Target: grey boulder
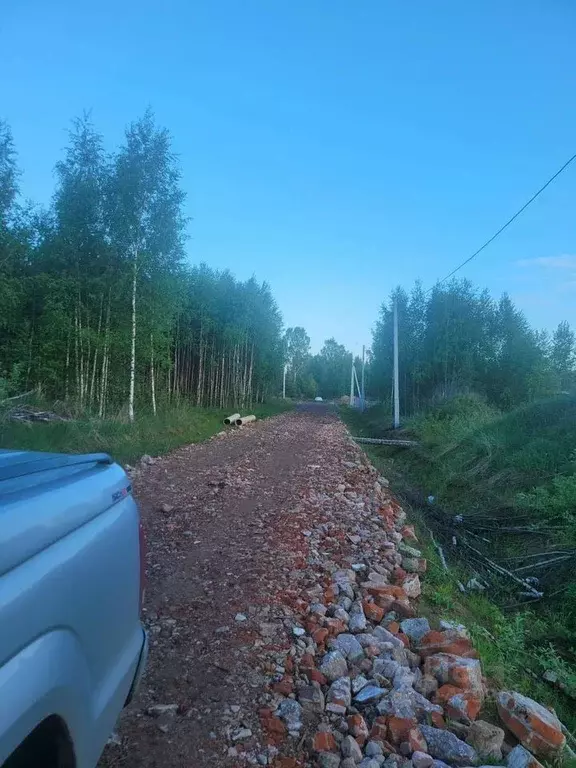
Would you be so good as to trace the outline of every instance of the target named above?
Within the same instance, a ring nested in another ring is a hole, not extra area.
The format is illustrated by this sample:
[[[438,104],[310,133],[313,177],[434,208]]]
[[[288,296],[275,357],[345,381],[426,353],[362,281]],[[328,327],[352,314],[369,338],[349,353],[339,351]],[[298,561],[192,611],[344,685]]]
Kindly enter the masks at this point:
[[[343,739],[341,746],[341,750],[343,758],[349,758],[353,759],[355,763],[360,763],[363,757],[361,748],[356,740],[353,736],[349,735]]]
[[[411,689],[405,689],[393,691],[378,703],[377,708],[380,715],[390,715],[403,718],[414,718],[419,719],[421,715],[425,713],[438,712],[442,713],[442,707],[438,705],[433,704],[415,690]]]
[[[409,637],[411,641],[418,642],[431,630],[428,620],[425,618],[415,618],[411,619],[406,619],[399,623],[403,633]]]
[[[478,753],[481,758],[490,758],[498,761],[502,759],[502,747],[504,740],[505,734],[503,729],[491,723],[481,720],[476,720],[471,726],[467,736],[467,741]]]
[[[346,660],[340,651],[329,651],[323,658],[319,670],[330,682],[332,682],[346,675],[348,671]]]
[[[361,645],[354,635],[346,633],[342,633],[333,640],[331,642],[331,647],[335,650],[339,651],[345,658],[353,662],[362,659],[364,656],[364,652]]]
[[[475,765],[478,761],[478,756],[475,750],[468,744],[450,732],[425,725],[421,725],[420,729],[428,746],[428,751],[431,756],[439,760],[454,766],[470,766]]]

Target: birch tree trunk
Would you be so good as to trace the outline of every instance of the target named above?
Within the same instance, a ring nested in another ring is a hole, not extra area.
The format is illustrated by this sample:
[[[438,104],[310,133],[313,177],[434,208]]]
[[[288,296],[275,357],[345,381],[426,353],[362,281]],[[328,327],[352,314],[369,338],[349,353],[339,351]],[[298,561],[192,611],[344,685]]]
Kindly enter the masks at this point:
[[[91,407],[94,400],[96,373],[98,353],[98,345],[100,342],[101,326],[102,322],[104,294],[102,294],[98,324],[97,335],[97,342],[95,345],[93,365],[90,388],[89,401]]]
[[[154,363],[154,352],[153,335],[151,332],[150,337],[150,365],[151,387],[152,406],[154,417],[157,413],[156,400],[155,384]]]
[[[202,333],[203,329],[201,323],[200,330],[199,359],[199,366],[197,388],[196,405],[198,406],[202,405],[202,396],[203,374],[204,370],[203,365],[203,345],[202,347],[203,335]]]
[[[103,418],[105,410],[105,403],[107,383],[108,373],[109,338],[110,324],[110,313],[111,289],[109,289],[108,304],[107,308],[105,332],[104,335],[104,344],[102,362],[100,389],[99,418]]]
[[[75,312],[75,364],[76,386],[76,403],[79,404],[81,397],[81,380],[80,357],[80,352],[79,337],[80,333],[79,329],[78,310],[78,305],[76,305]]]
[[[250,362],[248,380],[248,388],[249,406],[252,407],[253,401],[252,381],[253,375],[254,351],[254,344],[253,342],[251,349]]]
[[[134,422],[134,406],[135,386],[136,342],[137,323],[136,316],[137,282],[137,247],[134,250],[134,260],[132,286],[132,320],[131,343],[130,370],[129,400],[128,405],[128,415],[130,422]]]
[[[32,354],[34,334],[34,326],[32,326],[30,331],[28,349],[28,357],[27,370],[25,384],[25,389],[27,389],[29,384],[32,364]]]
[[[68,402],[69,392],[69,377],[70,355],[70,337],[71,333],[69,327],[68,331],[66,352],[65,375],[65,401]]]

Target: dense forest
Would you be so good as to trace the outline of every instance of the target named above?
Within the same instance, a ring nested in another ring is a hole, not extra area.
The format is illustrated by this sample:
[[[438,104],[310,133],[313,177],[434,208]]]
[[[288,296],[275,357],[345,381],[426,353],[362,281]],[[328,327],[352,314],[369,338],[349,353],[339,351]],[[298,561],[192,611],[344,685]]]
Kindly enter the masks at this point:
[[[287,372],[286,391],[289,396],[300,397],[312,397],[319,395],[326,399],[338,398],[349,392],[352,359],[351,352],[333,338],[327,339],[318,354],[312,355],[310,351],[310,339],[303,327],[287,328],[284,339]],[[356,367],[359,373],[361,369],[361,360],[355,359]]]
[[[281,317],[267,283],[237,281],[229,272],[219,272],[202,265],[190,268],[184,261],[185,224],[179,169],[168,132],[157,126],[150,111],[126,130],[124,144],[110,156],[104,151],[103,140],[87,116],[75,121],[62,159],[55,165],[56,188],[48,211],[19,201],[17,157],[9,126],[0,124],[0,398],[37,387],[50,399],[59,399],[102,416],[123,410],[130,419],[138,406],[156,410],[158,404],[184,397],[196,405],[245,405],[280,391],[283,351]]]
[[[281,394],[283,367],[287,368],[287,396],[341,395],[347,388],[351,355],[333,339],[327,340],[319,355],[311,356],[309,337],[301,327],[282,329],[282,319],[268,285],[252,278],[242,283],[227,271],[217,271],[205,265],[190,266],[185,257],[186,228],[180,173],[168,130],[158,127],[150,111],[127,128],[123,145],[112,154],[105,152],[103,139],[87,115],[74,121],[63,157],[55,166],[56,187],[48,210],[20,200],[17,154],[9,126],[0,122],[0,400],[36,388],[49,400],[61,400],[74,409],[102,417],[121,414],[132,420],[137,409],[152,410],[182,400],[198,406],[243,407]]]
[[[0,121],[0,400],[36,388],[47,398],[102,417],[120,413],[132,420],[136,409],[151,409],[182,400],[198,406],[244,406],[281,394],[285,367],[287,396],[336,398],[349,392],[351,353],[331,337],[316,356],[311,354],[309,337],[303,327],[283,329],[281,316],[268,285],[253,278],[240,282],[230,272],[192,265],[185,259],[186,222],[179,167],[167,129],[159,127],[150,111],[127,128],[122,146],[110,154],[88,115],[74,121],[62,159],[55,165],[56,189],[47,210],[20,199],[18,158],[9,126]],[[398,287],[383,305],[376,324],[367,375],[367,393],[386,401],[391,394],[393,302],[397,301],[400,330],[399,355],[402,411],[407,415],[453,395],[475,392],[502,409],[571,389],[575,383],[575,335],[566,322],[551,334],[534,331],[506,294],[498,301],[465,280],[454,280],[425,293],[418,282],[409,293]]]
[[[383,400],[390,399],[393,368],[393,305],[396,300],[398,309],[400,394],[402,411],[407,414],[418,412],[428,405],[462,394],[476,393],[499,408],[508,409],[523,403],[572,389],[576,382],[576,350],[574,333],[566,322],[561,322],[552,334],[533,330],[522,313],[506,294],[496,302],[486,290],[479,291],[467,280],[453,280],[426,293],[417,282],[409,294],[401,288],[394,289],[388,302],[384,303],[374,330],[369,381],[370,392]]]

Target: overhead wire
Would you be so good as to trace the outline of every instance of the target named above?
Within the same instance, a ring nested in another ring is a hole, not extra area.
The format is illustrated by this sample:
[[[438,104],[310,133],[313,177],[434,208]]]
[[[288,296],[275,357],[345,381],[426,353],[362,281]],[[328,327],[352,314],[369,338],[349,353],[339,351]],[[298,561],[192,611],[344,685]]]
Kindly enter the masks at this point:
[[[427,291],[428,294],[436,287],[452,277],[455,274],[474,259],[483,251],[503,232],[540,196],[553,181],[565,171],[576,158],[576,152],[553,174],[539,190],[484,243],[470,256],[444,277],[436,282],[434,286]]]

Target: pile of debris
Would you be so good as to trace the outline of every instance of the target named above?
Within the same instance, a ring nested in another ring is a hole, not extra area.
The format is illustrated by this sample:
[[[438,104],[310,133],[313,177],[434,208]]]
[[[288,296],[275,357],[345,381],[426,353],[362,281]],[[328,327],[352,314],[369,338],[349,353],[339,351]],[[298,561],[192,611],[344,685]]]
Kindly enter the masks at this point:
[[[70,417],[61,415],[51,411],[43,410],[27,404],[21,404],[11,408],[4,413],[4,418],[8,420],[26,423],[42,422],[45,423],[71,421]]]
[[[506,761],[509,768],[539,768],[537,757],[552,758],[558,756],[566,744],[562,726],[554,714],[536,702],[516,692],[500,692],[494,697],[503,727],[480,718],[488,693],[478,657],[465,627],[441,620],[434,629],[426,618],[418,618],[414,601],[421,593],[420,579],[428,566],[417,546],[416,536],[403,511],[387,490],[387,483],[365,461],[361,469],[374,479],[370,500],[344,484],[337,490],[348,506],[347,525],[321,523],[303,533],[310,547],[306,573],[315,573],[315,583],[287,593],[290,606],[281,625],[261,624],[262,647],[267,653],[268,691],[264,694],[259,716],[266,753],[251,751],[252,744],[242,742],[252,731],[233,733],[228,756],[238,758],[238,764],[274,765],[283,768],[317,765],[321,768],[440,768],[469,766]],[[350,511],[355,512],[355,533],[350,533]],[[342,559],[344,537],[348,555]]]

